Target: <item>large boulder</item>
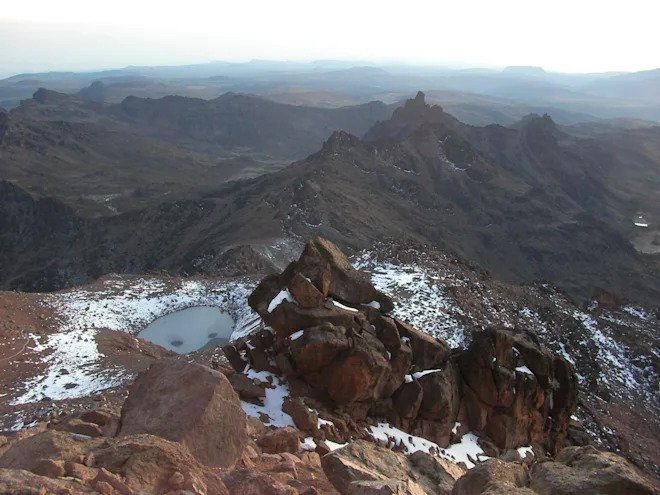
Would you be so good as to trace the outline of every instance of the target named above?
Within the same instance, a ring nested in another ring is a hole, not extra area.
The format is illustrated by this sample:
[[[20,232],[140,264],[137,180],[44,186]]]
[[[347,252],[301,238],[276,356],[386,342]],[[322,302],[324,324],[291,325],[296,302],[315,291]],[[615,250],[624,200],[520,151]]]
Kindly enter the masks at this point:
[[[414,371],[421,371],[438,368],[443,364],[449,356],[451,350],[447,343],[439,339],[430,336],[399,320],[395,319],[396,326],[401,337],[409,341],[414,357]]]
[[[226,467],[234,465],[240,458],[247,441],[246,417],[236,393],[224,375],[207,367],[176,359],[165,359],[152,364],[149,369],[139,374],[131,387],[121,413],[121,426],[117,435],[124,436],[146,433],[184,444],[199,461],[210,466]]]
[[[368,304],[373,302],[377,303],[383,312],[389,312],[393,307],[391,299],[376,289],[366,277],[352,266],[348,259],[337,246],[325,239],[317,237],[307,243],[295,267],[297,272],[301,273],[311,280],[324,296],[329,296],[348,304],[353,305]]]
[[[94,452],[96,465],[123,476],[130,488],[146,495],[155,495],[176,490],[186,490],[199,493],[223,495],[229,493],[223,483],[212,470],[195,459],[186,447],[177,442],[172,442],[156,436],[143,434],[113,439]]]
[[[101,444],[103,440],[96,438],[92,439],[66,431],[46,430],[46,431],[33,435],[14,443],[0,458],[0,468],[21,469],[31,471],[36,468],[42,460],[47,459],[67,461],[72,461],[84,457]]]
[[[376,289],[366,277],[352,266],[346,256],[330,241],[318,237],[311,240],[306,244],[298,261],[292,263],[279,275],[272,275],[263,279],[247,300],[249,305],[271,326],[280,333],[285,334],[316,325],[309,323],[317,318],[316,326],[322,317],[342,317],[342,312],[320,310],[328,297],[350,306],[370,305],[377,306],[384,313],[391,311],[393,307],[391,299]],[[284,295],[286,300],[275,307],[273,302]],[[333,320],[333,324],[343,324],[339,321]],[[301,311],[296,311],[295,305]]]
[[[643,477],[635,467],[621,457],[613,453],[599,451],[590,445],[583,447],[568,447],[563,449],[554,461],[543,462],[535,465],[532,471],[530,487],[539,495],[567,495],[571,494],[590,495],[652,495],[657,493],[650,481]]]
[[[349,343],[346,333],[346,329],[341,326],[335,326],[328,322],[322,323],[322,325],[305,329],[297,339],[291,341],[289,349],[298,372],[304,374],[318,371],[322,368],[330,364],[338,355],[349,348]]]
[[[353,442],[322,457],[321,461],[325,474],[338,491],[343,495],[362,493],[398,493],[414,495],[435,494],[450,494],[455,477],[443,468],[442,464],[434,464],[433,469],[419,468],[410,459],[403,455],[362,440]]]
[[[518,494],[522,495],[527,493],[533,495],[533,492],[527,488],[529,481],[529,474],[527,469],[524,465],[513,463],[504,462],[498,459],[492,459],[475,467],[467,472],[464,476],[457,480],[453,488],[452,495],[472,495],[502,493]]]
[[[329,397],[337,404],[345,404],[358,401],[375,400],[385,397],[387,393],[387,387],[392,376],[392,370],[383,344],[368,330],[361,333],[353,332],[351,342],[353,346],[323,370],[323,377]]]
[[[6,469],[0,468],[0,493],[10,495],[26,494],[27,495],[37,494],[60,495],[85,494],[98,494],[96,490],[84,486],[72,479],[54,479],[47,477],[38,475],[25,470],[17,469]]]

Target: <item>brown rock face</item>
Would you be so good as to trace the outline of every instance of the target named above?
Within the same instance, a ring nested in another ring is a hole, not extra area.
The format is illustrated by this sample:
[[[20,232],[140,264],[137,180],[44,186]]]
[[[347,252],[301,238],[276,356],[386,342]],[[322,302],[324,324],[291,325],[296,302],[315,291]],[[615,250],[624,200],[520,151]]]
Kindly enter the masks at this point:
[[[298,452],[300,448],[300,441],[297,429],[289,427],[275,429],[267,433],[259,439],[259,444],[265,453],[274,454],[285,452],[294,453]]]
[[[388,313],[393,307],[391,299],[375,289],[367,279],[351,265],[347,257],[341,252],[337,246],[325,239],[317,237],[307,243],[300,258],[297,263],[296,270],[311,279],[314,284],[325,296],[329,296],[351,305],[367,304],[374,301],[379,303],[382,311]]]
[[[437,368],[448,358],[450,351],[449,346],[444,342],[416,329],[405,323],[395,319],[396,326],[401,337],[408,339],[414,356],[414,371],[420,371]]]
[[[393,307],[391,299],[380,292],[359,272],[351,265],[347,257],[332,242],[317,237],[307,243],[298,261],[290,264],[281,275],[266,277],[249,297],[248,301],[251,307],[271,326],[284,335],[292,333],[300,329],[321,324],[323,320],[323,312],[281,315],[281,308],[298,305],[300,310],[311,309],[318,309],[326,298],[331,297],[350,306],[358,306],[362,304],[377,303],[384,314],[391,311]],[[283,288],[288,288],[298,304],[283,303],[274,311],[268,311],[269,304]],[[326,313],[326,321],[330,321],[334,324],[341,325],[340,321],[327,319]],[[292,324],[288,326],[282,325],[286,319]],[[310,324],[315,317],[318,322]]]
[[[575,375],[567,362],[545,350],[524,334],[514,334],[506,330],[487,329],[474,335],[472,345],[458,358],[463,382],[465,405],[471,428],[476,431],[482,431],[492,438],[499,448],[506,449],[532,442],[544,443],[550,452],[556,452],[564,443],[570,416],[575,409],[577,401],[577,383]]]
[[[62,495],[67,494],[99,493],[82,486],[75,480],[53,479],[35,474],[25,470],[15,469],[6,469],[0,468],[0,493],[5,494],[51,494]]]
[[[325,474],[335,487],[342,495],[362,493],[440,494],[449,495],[455,478],[440,464],[434,464],[432,469],[418,459],[412,461],[403,455],[361,440],[353,442],[322,457],[321,461]]]
[[[231,466],[239,459],[247,442],[246,419],[238,398],[228,381],[222,374],[203,366],[174,359],[165,359],[157,362],[137,377],[122,408],[121,425],[118,435],[123,436],[147,433],[184,444],[199,461],[210,466]]]
[[[176,442],[171,442],[153,435],[140,434],[113,439],[108,445],[95,451],[96,463],[113,473],[117,473],[125,477],[132,488],[141,493],[157,495],[178,488],[195,492],[196,491],[221,495],[229,494],[226,488],[213,471],[196,460],[186,447]],[[173,487],[171,483],[174,472],[182,475],[179,487]]]
[[[312,410],[299,398],[292,398],[288,397],[284,399],[282,410],[291,416],[296,427],[304,432],[309,432],[313,433],[318,431],[318,414]]]
[[[534,493],[526,488],[529,482],[529,474],[526,467],[520,464],[504,462],[498,459],[492,459],[471,469],[463,476],[457,480],[453,488],[452,495],[476,495],[484,493],[510,493],[515,494]]]
[[[312,327],[304,330],[302,335],[298,339],[291,341],[290,348],[291,355],[298,371],[303,374],[317,371],[328,365],[341,353],[349,348],[349,343],[346,333],[346,328],[339,326],[335,326],[330,323],[325,323],[317,327]]]
[[[321,306],[325,299],[324,295],[317,289],[312,282],[299,273],[295,273],[288,284],[288,289],[300,306],[304,308],[316,308]]]
[[[400,416],[402,418],[408,419],[416,417],[422,402],[423,394],[423,390],[421,384],[417,381],[412,381],[408,383],[404,383],[393,395],[393,407]]]
[[[64,431],[48,430],[24,439],[12,445],[0,458],[0,468],[24,469],[30,471],[34,470],[42,459],[54,459],[66,461],[74,461],[85,456],[93,449],[102,443],[102,439],[85,439]]]
[[[568,447],[562,450],[553,462],[544,462],[535,465],[532,471],[530,488],[539,494],[548,495],[566,495],[570,494],[591,495],[613,495],[617,494],[636,495],[652,495],[657,493],[652,484],[639,473],[637,469],[621,457],[613,453],[599,451],[592,446],[584,447]]]

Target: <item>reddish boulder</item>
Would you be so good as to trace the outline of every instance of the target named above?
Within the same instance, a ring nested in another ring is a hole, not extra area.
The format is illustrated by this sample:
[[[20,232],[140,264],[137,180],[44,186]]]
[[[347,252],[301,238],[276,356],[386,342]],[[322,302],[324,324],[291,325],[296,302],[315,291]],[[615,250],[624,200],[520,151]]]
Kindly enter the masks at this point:
[[[265,453],[276,454],[284,452],[297,453],[300,449],[300,441],[298,432],[296,429],[289,427],[279,428],[268,432],[257,441],[259,445]]]
[[[295,273],[288,284],[289,291],[301,307],[306,308],[316,308],[322,306],[325,299],[323,294],[317,289],[311,281],[299,273]]]
[[[247,441],[246,418],[237,395],[224,375],[209,368],[175,359],[165,359],[152,364],[149,369],[139,374],[129,390],[129,395],[122,408],[119,436],[147,433],[184,444],[199,461],[210,466],[231,466],[239,460]]]
[[[231,385],[242,399],[249,401],[265,397],[265,387],[263,384],[257,385],[253,380],[243,373],[234,373],[228,378]]]
[[[413,363],[414,371],[421,371],[438,368],[450,356],[450,348],[445,342],[430,336],[395,318],[395,322],[399,333],[403,339],[407,339],[410,343],[414,358]]]
[[[307,243],[295,267],[296,271],[311,279],[314,284],[325,296],[329,296],[351,305],[367,304],[376,301],[380,306],[380,310],[386,313],[394,309],[391,299],[376,289],[366,277],[352,266],[348,259],[337,246],[327,240],[320,237],[316,237]]]
[[[373,336],[366,332],[360,334],[354,333],[352,339],[353,347],[337,359],[323,370],[324,381],[329,397],[337,404],[345,404],[353,402],[384,398],[388,392],[387,387],[392,377],[391,369],[384,346]]]
[[[617,494],[636,495],[653,495],[657,493],[651,481],[645,478],[636,468],[623,458],[611,452],[601,452],[591,446],[583,447],[568,447],[562,450],[553,462],[544,462],[536,464],[532,469],[530,488],[539,494],[560,495],[576,494],[593,495],[613,495]]]
[[[65,431],[48,430],[23,439],[12,444],[6,452],[0,458],[0,468],[22,469],[31,471],[37,466],[41,459],[57,459],[65,461],[74,461],[85,456],[102,443],[103,439],[89,439],[75,435]]]
[[[0,493],[10,495],[25,494],[33,495],[42,494],[65,495],[93,493],[98,493],[90,489],[82,486],[77,480],[56,479],[52,479],[48,477],[38,475],[25,470],[17,469],[6,469],[0,468]]]
[[[452,495],[472,495],[498,493],[507,493],[519,495],[528,494],[532,495],[534,492],[526,488],[529,483],[529,474],[527,469],[524,465],[504,462],[498,459],[492,459],[471,469],[467,473],[457,480],[453,488]]]
[[[296,368],[299,373],[304,374],[317,371],[330,364],[337,355],[349,348],[349,343],[346,333],[346,329],[341,326],[335,326],[330,323],[325,323],[319,326],[308,328],[302,331],[301,335],[290,343],[290,352]]]
[[[227,489],[212,469],[204,465],[195,459],[186,447],[177,442],[171,442],[157,436],[142,434],[116,438],[95,451],[96,463],[113,473],[121,475],[132,490],[146,495],[166,493],[172,489],[179,488],[195,492],[223,495],[228,493]],[[175,473],[183,474],[178,487],[173,487],[171,482]],[[111,479],[103,479],[102,481],[113,483]]]
[[[283,403],[282,410],[291,416],[296,427],[302,431],[312,433],[318,432],[318,414],[307,406],[300,398],[296,398],[286,397]]]
[[[418,380],[423,390],[423,398],[419,412],[419,417],[424,419],[438,421],[444,423],[449,423],[453,426],[458,414],[461,399],[460,380],[460,375],[453,363],[450,361],[445,364],[445,368],[422,375]]]

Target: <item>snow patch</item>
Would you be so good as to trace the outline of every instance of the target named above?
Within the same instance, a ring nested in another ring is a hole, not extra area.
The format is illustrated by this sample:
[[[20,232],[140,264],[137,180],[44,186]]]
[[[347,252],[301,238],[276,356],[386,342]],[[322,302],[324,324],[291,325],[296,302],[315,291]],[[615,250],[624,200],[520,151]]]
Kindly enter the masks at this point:
[[[515,371],[534,376],[533,372],[526,366],[520,366],[515,368]]]
[[[283,289],[273,298],[269,304],[267,311],[271,314],[282,302],[287,301],[297,304],[296,300],[289,291],[288,289]]]
[[[285,397],[289,395],[289,388],[286,382],[282,380],[275,374],[265,371],[258,372],[251,368],[244,373],[251,379],[258,379],[263,382],[271,384],[274,388],[265,387],[266,396],[262,400],[263,404],[259,405],[243,401],[241,403],[243,409],[247,415],[258,418],[269,425],[279,427],[294,426],[291,416],[282,411],[283,402]]]
[[[333,305],[341,309],[353,312],[358,312],[358,309],[350,307],[338,302],[333,299],[330,299]]]
[[[451,445],[445,449],[440,447],[435,443],[421,437],[411,435],[386,423],[379,423],[378,425],[372,426],[368,429],[373,438],[384,442],[391,446],[400,445],[408,455],[419,450],[428,453],[435,453],[439,456],[454,463],[463,462],[469,470],[474,467],[475,463],[488,459],[483,450],[478,444],[478,437],[472,433],[468,433],[462,436],[459,442]]]

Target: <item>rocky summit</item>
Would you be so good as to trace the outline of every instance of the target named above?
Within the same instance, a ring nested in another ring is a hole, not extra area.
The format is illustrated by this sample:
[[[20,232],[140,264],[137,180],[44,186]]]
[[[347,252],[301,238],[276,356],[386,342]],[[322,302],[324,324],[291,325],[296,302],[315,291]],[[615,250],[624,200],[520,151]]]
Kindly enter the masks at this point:
[[[261,319],[253,329],[222,347],[224,356],[158,354],[123,392],[92,407],[79,408],[0,439],[0,493],[231,495],[398,494],[532,494],[658,494],[658,484],[617,454],[575,444],[569,425],[578,404],[578,378],[572,362],[544,347],[534,332],[515,327],[491,325],[474,331],[462,347],[453,345],[393,315],[398,311],[392,298],[377,288],[333,243],[318,237],[306,243],[300,256],[280,273],[266,276],[249,295],[248,303]]]

